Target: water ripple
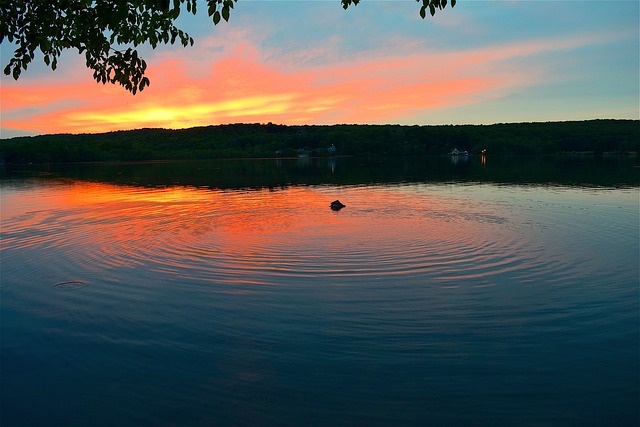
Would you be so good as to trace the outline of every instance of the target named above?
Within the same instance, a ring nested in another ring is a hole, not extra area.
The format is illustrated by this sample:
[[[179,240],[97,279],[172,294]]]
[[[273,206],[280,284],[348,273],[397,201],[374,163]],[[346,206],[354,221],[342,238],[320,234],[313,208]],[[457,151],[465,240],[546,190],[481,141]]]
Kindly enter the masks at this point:
[[[357,187],[348,190],[349,206],[340,212],[329,211],[327,201],[333,198],[333,188],[294,188],[285,192],[255,191],[219,191],[188,189],[105,188],[97,188],[92,200],[25,212],[3,220],[2,247],[3,252],[24,250],[55,251],[63,254],[71,269],[116,273],[121,270],[138,270],[197,283],[222,287],[243,284],[250,287],[291,285],[307,280],[331,283],[344,282],[393,281],[403,277],[425,284],[489,286],[497,280],[530,283],[537,280],[560,281],[588,267],[589,257],[568,262],[551,255],[563,249],[561,244],[548,245],[547,230],[537,226],[542,220],[536,217],[542,209],[528,219],[521,213],[533,208],[526,199],[516,215],[499,202],[487,203],[479,199],[457,198],[409,189]],[[607,225],[595,228],[589,238],[607,239],[624,224],[605,224],[606,209],[590,217]],[[82,277],[60,281],[70,287],[85,285]],[[560,205],[551,210],[555,216],[574,215]],[[564,224],[570,223],[564,218],[557,218]],[[634,227],[626,225],[630,233]]]
[[[189,424],[265,424],[264,420],[304,422],[312,412],[318,425],[331,425],[335,413],[348,424],[398,423],[406,408],[421,416],[404,423],[465,424],[421,417],[440,412],[444,404],[449,415],[469,406],[472,414],[485,413],[484,425],[497,420],[508,393],[514,421],[520,413],[537,414],[540,408],[562,402],[547,415],[565,413],[565,395],[579,400],[581,411],[601,404],[603,420],[612,420],[618,408],[637,408],[637,383],[628,374],[637,368],[638,280],[638,223],[637,194],[623,191],[591,193],[576,190],[516,189],[506,186],[401,185],[385,187],[303,186],[279,190],[227,191],[187,188],[138,188],[79,182],[17,194],[2,193],[1,250],[2,331],[3,385],[18,397],[9,403],[24,403],[13,412],[23,415],[33,404],[34,392],[42,391],[35,404],[49,416],[66,407],[69,423],[42,420],[41,424],[90,423],[75,416],[90,407],[103,414],[118,410],[109,424],[167,424],[166,409],[183,403],[185,411],[172,418],[184,424],[187,411],[212,416]],[[329,203],[338,198],[348,206],[337,213],[329,209]],[[609,400],[601,401],[603,393],[593,393],[594,376]],[[547,416],[534,420],[544,425]],[[563,424],[579,424],[565,418]]]

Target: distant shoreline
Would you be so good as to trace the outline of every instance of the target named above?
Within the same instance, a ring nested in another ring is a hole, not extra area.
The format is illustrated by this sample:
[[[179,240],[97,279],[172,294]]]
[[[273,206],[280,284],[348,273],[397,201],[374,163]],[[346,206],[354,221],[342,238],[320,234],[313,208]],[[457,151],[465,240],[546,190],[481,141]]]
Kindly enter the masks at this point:
[[[640,120],[598,120],[583,121],[515,123],[488,125],[308,125],[242,124],[218,125],[175,130],[152,128],[93,134],[57,134],[0,139],[0,164],[166,161],[203,159],[324,157],[335,156],[400,156],[445,155],[455,149],[475,154],[486,150],[487,155],[538,155],[561,154],[597,155],[608,154],[637,155],[640,151]]]

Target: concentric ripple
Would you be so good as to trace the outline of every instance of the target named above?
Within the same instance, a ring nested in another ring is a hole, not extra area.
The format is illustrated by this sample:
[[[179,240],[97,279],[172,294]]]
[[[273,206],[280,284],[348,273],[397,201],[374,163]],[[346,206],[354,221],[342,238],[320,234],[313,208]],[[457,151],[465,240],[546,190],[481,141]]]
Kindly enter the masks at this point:
[[[638,322],[639,220],[637,190],[593,191],[585,189],[483,185],[423,184],[372,186],[315,186],[231,191],[184,187],[149,188],[54,180],[29,187],[3,186],[0,230],[3,387],[14,397],[6,403],[16,421],[35,407],[43,417],[29,424],[83,425],[100,424],[154,425],[269,424],[368,424],[513,424],[525,418],[540,426],[562,413],[585,414],[579,421],[615,420],[622,408],[629,420],[637,413],[637,382],[629,372],[637,372]],[[328,205],[337,198],[348,206],[336,213]],[[427,418],[437,413],[452,414],[449,423]],[[563,418],[563,424],[582,424],[576,419]]]
[[[567,215],[562,209],[541,209],[524,200],[519,207],[506,200],[487,200],[470,196],[464,190],[456,196],[450,196],[441,188],[430,190],[414,186],[374,187],[298,187],[285,190],[223,191],[188,188],[165,188],[155,189],[76,183],[68,186],[54,187],[56,193],[2,219],[2,248],[5,259],[28,253],[35,264],[55,253],[70,273],[69,277],[59,277],[57,283],[83,283],[83,275],[101,274],[117,276],[125,283],[135,277],[176,281],[176,286],[185,283],[223,287],[239,285],[264,286],[303,285],[305,281],[333,283],[365,283],[373,281],[408,282],[424,285],[485,285],[508,281],[531,282],[542,278],[561,281],[568,276],[589,272],[589,257],[579,257],[566,263],[567,256],[558,256],[563,244],[548,233],[558,233],[537,227],[546,211]],[[338,197],[347,202],[347,207],[338,213],[328,209],[329,201]],[[595,230],[619,230],[617,224]],[[605,220],[596,216],[591,221]]]

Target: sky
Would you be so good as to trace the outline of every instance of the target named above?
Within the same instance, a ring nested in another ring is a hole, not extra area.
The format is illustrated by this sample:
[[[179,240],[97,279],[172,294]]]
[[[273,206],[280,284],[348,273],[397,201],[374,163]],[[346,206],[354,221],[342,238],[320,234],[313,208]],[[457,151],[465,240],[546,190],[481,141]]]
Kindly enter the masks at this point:
[[[195,38],[195,46],[184,48],[180,44],[138,49],[148,65],[149,87],[134,96],[119,86],[96,84],[81,55],[67,50],[60,59],[56,71],[47,68],[39,55],[17,82],[4,74],[0,79],[0,137],[60,133],[92,133],[153,127],[173,129],[231,123],[322,124],[400,124],[407,125],[482,124],[600,119],[640,119],[640,1],[557,1],[549,0],[515,1],[459,0],[454,8],[449,7],[424,20],[419,17],[419,4],[411,0],[364,0],[344,11],[339,0],[238,0],[229,21],[213,26],[202,0],[196,17],[183,12],[177,25]],[[13,48],[5,41],[0,48],[2,68],[12,56]]]

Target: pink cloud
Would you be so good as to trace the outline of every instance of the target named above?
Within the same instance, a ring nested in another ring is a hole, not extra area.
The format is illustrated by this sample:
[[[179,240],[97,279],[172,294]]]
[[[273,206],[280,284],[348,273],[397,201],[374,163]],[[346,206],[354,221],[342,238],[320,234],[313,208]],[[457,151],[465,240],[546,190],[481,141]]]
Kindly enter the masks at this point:
[[[53,82],[3,85],[2,94],[3,128],[30,129],[39,133],[69,132],[73,133],[94,132],[147,127],[180,128],[203,125],[242,122],[272,122],[288,124],[372,123],[391,122],[405,116],[436,109],[471,104],[486,98],[499,96],[519,87],[533,84],[541,78],[536,70],[513,64],[508,67],[500,66],[506,61],[551,50],[568,49],[591,41],[576,37],[559,45],[546,40],[489,47],[458,53],[418,53],[385,55],[326,65],[321,67],[297,69],[288,55],[278,64],[271,53],[267,63],[251,42],[242,40],[207,59],[206,52],[212,47],[204,42],[203,49],[188,52],[190,56],[196,54],[197,60],[160,58],[149,61],[148,75],[152,86],[134,97],[118,87],[98,85],[88,78],[72,82]],[[190,68],[194,63],[201,67],[195,74]]]

